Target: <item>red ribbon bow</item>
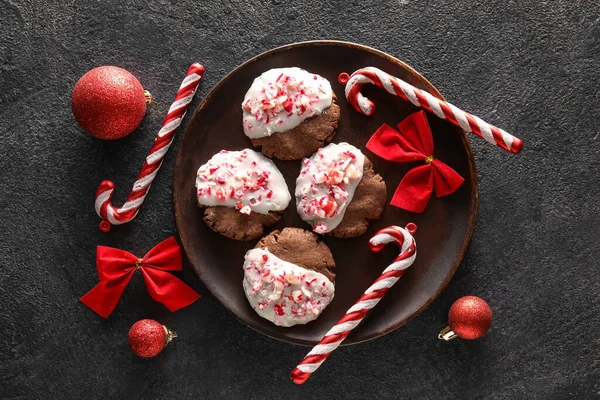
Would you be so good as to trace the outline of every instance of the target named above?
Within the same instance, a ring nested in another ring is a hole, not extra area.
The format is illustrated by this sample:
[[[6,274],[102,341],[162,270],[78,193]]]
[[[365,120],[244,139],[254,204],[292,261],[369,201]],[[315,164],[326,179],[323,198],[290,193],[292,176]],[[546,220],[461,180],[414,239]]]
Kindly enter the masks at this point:
[[[115,308],[123,292],[136,270],[140,270],[143,275],[148,291],[153,299],[164,304],[171,312],[191,304],[201,296],[179,279],[164,271],[177,271],[182,269],[182,258],[180,248],[174,237],[170,237],[157,245],[141,259],[128,252],[114,248],[102,246],[98,246],[96,260],[100,283],[80,299],[85,304],[101,316],[107,318]]]
[[[391,205],[419,213],[423,212],[427,205],[434,188],[438,198],[452,193],[457,190],[464,181],[460,175],[447,165],[433,157],[434,146],[431,130],[424,111],[419,111],[410,115],[398,124],[399,132],[384,123],[372,136],[366,146],[372,152],[388,161],[401,162],[410,162],[424,160],[426,164],[412,169],[404,177],[397,188],[391,201]]]

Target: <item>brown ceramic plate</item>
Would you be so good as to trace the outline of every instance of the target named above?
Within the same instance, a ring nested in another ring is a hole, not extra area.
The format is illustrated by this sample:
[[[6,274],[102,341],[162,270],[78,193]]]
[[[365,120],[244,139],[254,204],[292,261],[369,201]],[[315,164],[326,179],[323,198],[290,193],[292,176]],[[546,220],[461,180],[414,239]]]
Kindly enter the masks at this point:
[[[309,345],[316,344],[392,260],[399,250],[392,244],[378,254],[370,253],[367,240],[379,229],[393,224],[403,226],[412,221],[418,225],[417,240],[418,255],[414,264],[346,340],[345,344],[356,343],[378,337],[398,328],[420,312],[437,297],[451,279],[463,257],[474,227],[477,203],[477,174],[471,149],[464,132],[447,122],[428,114],[434,138],[436,157],[444,161],[465,178],[465,182],[457,192],[440,199],[433,197],[424,213],[415,214],[387,205],[380,220],[372,223],[365,235],[352,239],[322,238],[331,249],[337,266],[336,292],[334,300],[318,319],[306,325],[287,328],[278,327],[257,315],[249,305],[242,289],[244,255],[256,242],[240,242],[228,239],[211,231],[202,221],[203,211],[196,205],[194,184],[197,169],[220,149],[235,150],[253,147],[243,132],[241,102],[254,78],[270,68],[296,66],[321,75],[330,81],[339,99],[341,118],[334,142],[346,141],[362,149],[374,164],[375,171],[383,177],[388,187],[388,203],[401,179],[408,170],[420,163],[402,164],[386,162],[366,150],[364,146],[373,132],[384,122],[393,126],[417,108],[373,86],[365,87],[364,93],[378,105],[373,117],[363,116],[352,109],[344,97],[343,86],[336,81],[340,72],[350,73],[364,66],[375,66],[441,98],[441,94],[424,78],[404,63],[382,52],[356,44],[332,41],[315,41],[289,45],[266,52],[244,63],[229,74],[213,88],[190,120],[180,144],[174,174],[174,196],[176,221],[183,247],[194,270],[213,295],[238,318],[251,327],[271,337],[294,343]],[[273,229],[282,229],[287,226],[309,228],[297,215],[293,195],[295,180],[300,169],[300,161],[284,161],[274,160],[286,179],[292,195],[290,205]]]

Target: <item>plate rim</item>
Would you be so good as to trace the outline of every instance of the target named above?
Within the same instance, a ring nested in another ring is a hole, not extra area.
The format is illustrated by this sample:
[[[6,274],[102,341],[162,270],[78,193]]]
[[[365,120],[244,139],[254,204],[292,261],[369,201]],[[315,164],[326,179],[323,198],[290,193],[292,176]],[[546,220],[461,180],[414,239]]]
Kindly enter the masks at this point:
[[[440,99],[446,100],[434,85],[416,70],[401,60],[380,50],[353,42],[334,40],[312,40],[292,43],[280,46],[263,52],[250,58],[229,72],[213,86],[188,120],[180,141],[180,143],[188,132],[190,123],[198,114],[202,112],[214,95],[227,83],[231,76],[247,66],[263,58],[294,48],[300,47],[333,45],[350,47],[369,52],[403,68],[425,84],[429,93]],[[472,199],[469,209],[469,217],[467,229],[460,250],[455,259],[449,274],[435,294],[431,297],[418,309],[414,313],[385,329],[348,343],[344,342],[343,347],[366,342],[383,336],[396,330],[421,313],[444,291],[455,274],[463,259],[473,234],[477,217],[479,186],[474,154],[466,132],[461,127],[454,127],[460,134],[461,141],[468,155],[468,168],[472,178]],[[180,168],[182,157],[183,147],[179,145],[173,171],[173,205],[176,227],[184,253],[195,275],[209,291],[212,296],[240,322],[263,335],[276,340],[292,344],[306,346],[314,346],[315,343],[295,340],[288,337],[277,337],[262,331],[240,317],[226,304],[221,301],[219,297],[215,295],[216,288],[204,281],[201,275],[191,263],[186,244],[182,237],[179,220],[180,210],[176,201],[178,190],[175,184],[175,177]]]

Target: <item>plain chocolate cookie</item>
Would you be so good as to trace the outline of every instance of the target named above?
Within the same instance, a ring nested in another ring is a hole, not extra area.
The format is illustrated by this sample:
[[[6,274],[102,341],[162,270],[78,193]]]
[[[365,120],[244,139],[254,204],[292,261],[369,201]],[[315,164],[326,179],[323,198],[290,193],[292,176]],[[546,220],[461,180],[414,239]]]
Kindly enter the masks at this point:
[[[340,109],[337,103],[337,98],[334,92],[331,106],[323,111],[320,115],[304,120],[301,124],[294,128],[285,132],[278,132],[274,133],[270,136],[250,140],[255,148],[261,147],[261,151],[265,156],[282,160],[299,160],[312,154],[325,144],[325,142],[330,142],[335,134],[340,117]]]
[[[330,269],[335,267],[335,263],[330,249],[314,234],[301,228],[292,228],[288,227],[283,229],[281,232],[277,230],[262,238],[254,248],[266,249],[274,255],[282,260],[320,273],[324,275],[333,283],[335,279],[335,275]]]
[[[275,224],[281,217],[280,213],[274,212],[270,212],[267,214],[262,214],[254,212],[249,215],[244,214],[233,208],[221,206],[213,206],[205,208],[203,220],[209,228],[218,233],[228,238],[241,241],[248,241],[256,239],[260,237],[264,234],[264,228]]]
[[[339,238],[347,238],[359,236],[366,232],[369,222],[373,220],[379,219],[387,201],[387,190],[386,185],[381,176],[375,173],[372,162],[365,156],[362,179],[356,189],[352,200],[348,207],[340,224],[328,234]]]

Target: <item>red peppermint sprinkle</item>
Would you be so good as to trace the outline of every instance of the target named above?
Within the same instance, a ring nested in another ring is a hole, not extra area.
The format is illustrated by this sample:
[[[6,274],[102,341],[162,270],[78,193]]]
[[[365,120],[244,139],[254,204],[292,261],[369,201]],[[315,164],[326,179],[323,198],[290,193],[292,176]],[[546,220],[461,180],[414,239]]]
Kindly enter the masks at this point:
[[[285,313],[283,307],[279,304],[275,304],[273,308],[276,315],[281,316],[283,316]]]
[[[325,212],[326,216],[328,216],[337,209],[337,204],[334,199],[328,198],[323,198],[319,204],[321,205],[321,209]]]

